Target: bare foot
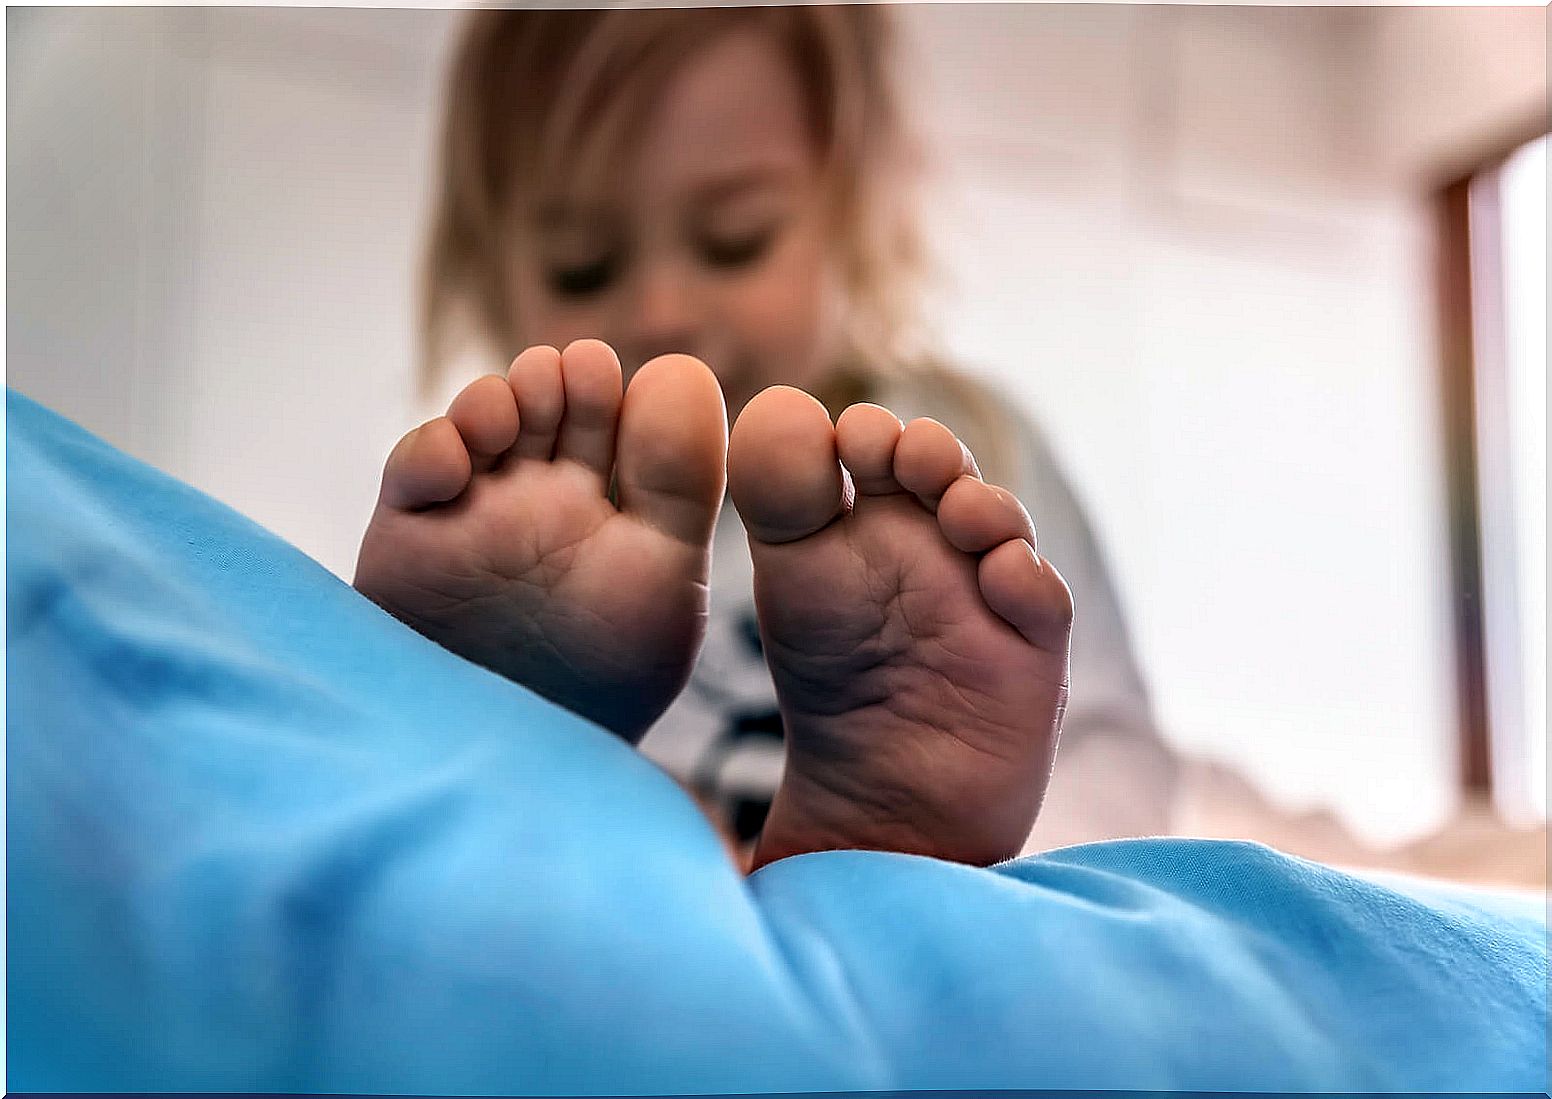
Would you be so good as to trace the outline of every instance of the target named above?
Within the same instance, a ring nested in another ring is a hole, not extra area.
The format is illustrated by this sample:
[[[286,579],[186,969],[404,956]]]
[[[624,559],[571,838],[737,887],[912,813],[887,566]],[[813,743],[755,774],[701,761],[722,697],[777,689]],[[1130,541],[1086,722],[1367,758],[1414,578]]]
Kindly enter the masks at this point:
[[[757,396],[739,417],[730,441],[729,478],[733,499],[749,533],[762,635],[787,730],[788,763],[753,860],[755,867],[792,854],[843,847],[900,851],[983,865],[1015,856],[1031,830],[1047,785],[1067,695],[1071,595],[1057,572],[1036,554],[1030,517],[1013,495],[981,482],[970,454],[946,427],[925,418],[903,427],[889,411],[872,405],[852,406],[833,427],[822,405],[800,390],[777,386]]]
[[[507,376],[480,377],[457,396],[446,414],[405,435],[387,459],[379,501],[363,541],[354,582],[358,590],[420,632],[451,650],[567,706],[635,743],[683,688],[705,633],[710,539],[724,489],[725,413],[717,382],[704,365],[689,356],[667,355],[642,366],[622,398],[621,366],[610,348],[597,341],[577,341],[562,353],[548,347],[532,347],[517,357]]]

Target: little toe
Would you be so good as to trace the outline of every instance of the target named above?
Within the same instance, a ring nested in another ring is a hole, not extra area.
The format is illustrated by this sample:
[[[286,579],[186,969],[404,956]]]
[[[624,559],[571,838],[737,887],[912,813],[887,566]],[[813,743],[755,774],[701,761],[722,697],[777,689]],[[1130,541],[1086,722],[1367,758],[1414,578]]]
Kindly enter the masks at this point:
[[[561,370],[565,405],[556,443],[556,458],[576,461],[596,474],[603,490],[607,489],[613,466],[616,434],[622,396],[622,376],[619,360],[611,348],[600,340],[586,339],[572,342],[561,354]]]
[[[886,495],[903,491],[894,474],[894,457],[903,429],[897,417],[886,409],[876,405],[863,403],[850,406],[840,415],[835,426],[836,445],[840,459],[852,476],[856,491],[865,495]]]
[[[517,406],[512,390],[503,377],[494,374],[482,377],[469,384],[455,397],[448,410],[447,417],[457,429],[468,451],[474,471],[479,472],[490,467],[500,455],[511,447],[518,434],[519,423]]]
[[[391,452],[385,464],[379,501],[385,506],[405,510],[422,508],[452,500],[464,490],[472,475],[471,459],[458,428],[445,416],[432,420],[404,436]]]
[[[1022,539],[1036,546],[1034,525],[1026,509],[1013,493],[971,476],[960,476],[943,494],[936,509],[939,525],[946,539],[960,552],[980,554],[1013,539]]]
[[[964,475],[979,476],[979,472],[968,450],[946,426],[929,418],[918,418],[905,426],[894,454],[894,475],[904,489],[917,496],[926,507],[934,510],[943,494],[955,480]]]
[[[619,416],[617,471],[620,509],[690,545],[708,545],[726,485],[726,413],[720,388],[712,372],[695,357],[673,353],[653,359],[636,372],[626,390]]]
[[[982,597],[993,612],[1016,629],[1030,643],[1051,652],[1066,652],[1073,619],[1073,603],[1070,591],[1053,566],[1041,559],[1030,544],[1020,538],[1003,543],[982,557],[978,567],[978,578]]]
[[[519,419],[518,437],[512,451],[517,457],[549,460],[553,456],[557,435],[563,416],[565,403],[560,352],[552,347],[542,345],[528,348],[516,357],[508,372],[508,382],[515,397]]]
[[[729,447],[728,473],[731,496],[750,536],[765,543],[790,542],[807,536],[825,527],[846,508],[849,485],[839,460],[835,430],[823,405],[802,390],[777,385],[761,392],[746,405],[733,429]]]

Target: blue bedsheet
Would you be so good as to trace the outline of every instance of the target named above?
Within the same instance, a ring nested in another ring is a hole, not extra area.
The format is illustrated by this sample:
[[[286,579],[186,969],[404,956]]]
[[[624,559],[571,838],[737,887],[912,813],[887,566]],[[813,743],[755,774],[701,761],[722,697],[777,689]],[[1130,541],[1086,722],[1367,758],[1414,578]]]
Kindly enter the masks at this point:
[[[1084,846],[987,870],[877,853],[824,853],[787,860],[741,879],[691,802],[651,764],[603,731],[417,637],[302,554],[210,499],[130,459],[16,394],[7,395],[9,1079],[11,1089],[586,1093],[918,1088],[1389,1089],[1540,1090],[1546,1086],[1546,932],[1543,914],[1385,888],[1250,844],[1154,839]]]

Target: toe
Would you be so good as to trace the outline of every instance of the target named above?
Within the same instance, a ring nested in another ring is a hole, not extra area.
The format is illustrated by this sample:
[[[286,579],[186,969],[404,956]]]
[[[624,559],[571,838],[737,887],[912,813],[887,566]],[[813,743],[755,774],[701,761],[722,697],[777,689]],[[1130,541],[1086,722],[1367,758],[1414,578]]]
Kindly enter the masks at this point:
[[[985,555],[979,563],[978,576],[982,596],[991,610],[1011,625],[1029,642],[1049,652],[1065,652],[1073,619],[1073,602],[1069,589],[1055,569],[1039,557],[1028,542],[1016,539],[1004,543]]]
[[[835,430],[823,405],[807,393],[791,387],[779,386],[766,389],[748,403],[733,429],[729,447],[728,477],[732,498],[751,537],[767,543],[787,542],[808,536],[827,525],[845,509],[849,488],[839,460]]]
[[[601,341],[588,339],[573,342],[561,353],[561,369],[564,398],[564,413],[559,427],[555,457],[576,461],[595,473],[606,491],[612,471],[616,433],[622,395],[622,378],[619,360],[611,348]]]
[[[551,346],[535,346],[527,349],[517,356],[508,372],[508,381],[515,398],[520,424],[517,440],[512,450],[518,457],[548,460],[552,457],[565,405],[560,353]]]
[[[979,476],[978,470],[969,452],[952,432],[942,424],[929,418],[919,418],[906,425],[895,450],[894,463],[895,477],[904,488],[918,497],[926,507],[935,508],[943,494],[955,480],[964,475]]]
[[[460,392],[449,407],[447,417],[457,429],[468,452],[475,472],[489,467],[496,458],[510,448],[517,436],[519,426],[517,405],[510,387],[501,375],[487,375],[472,382]]]
[[[951,484],[942,496],[937,509],[939,524],[946,539],[962,552],[980,554],[1013,539],[1022,539],[1035,546],[1035,531],[1028,513],[1016,496],[1004,489],[990,485],[973,476],[961,476]]]
[[[846,409],[837,420],[835,430],[837,448],[840,459],[851,474],[857,492],[866,495],[884,495],[901,492],[901,486],[894,476],[894,455],[902,433],[901,422],[888,410],[874,404],[856,404]]]
[[[691,545],[707,545],[715,524],[726,482],[726,414],[720,389],[709,368],[692,356],[675,354],[658,357],[637,370],[624,394],[617,438],[617,472],[620,509]]]
[[[385,466],[380,496],[382,505],[399,509],[416,509],[451,500],[460,494],[467,485],[472,474],[471,459],[458,429],[448,417],[438,417],[404,436],[390,454]]]

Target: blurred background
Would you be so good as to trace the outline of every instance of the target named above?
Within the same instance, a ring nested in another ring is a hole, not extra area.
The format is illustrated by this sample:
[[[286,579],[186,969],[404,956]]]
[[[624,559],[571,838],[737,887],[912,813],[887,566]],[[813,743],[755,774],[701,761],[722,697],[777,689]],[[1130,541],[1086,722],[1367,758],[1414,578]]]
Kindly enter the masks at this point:
[[[951,4],[902,6],[917,107],[932,159],[929,237],[942,265],[932,324],[953,357],[1023,403],[1047,430],[1107,549],[1166,738],[1191,764],[1176,831],[1257,838],[1312,857],[1535,885],[1545,883],[1546,9],[1178,7]],[[462,15],[450,10],[8,8],[8,384],[237,508],[349,579],[387,449],[429,409],[414,387],[417,279],[446,56]]]

